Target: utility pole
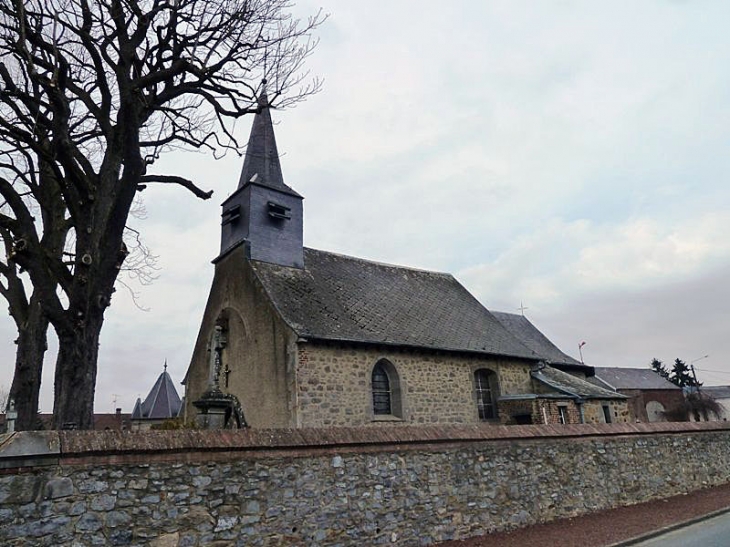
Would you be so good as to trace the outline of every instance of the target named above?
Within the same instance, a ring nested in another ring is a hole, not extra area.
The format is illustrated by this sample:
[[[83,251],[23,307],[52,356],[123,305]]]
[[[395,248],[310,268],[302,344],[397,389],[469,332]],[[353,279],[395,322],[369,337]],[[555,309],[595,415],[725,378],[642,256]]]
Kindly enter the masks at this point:
[[[690,366],[693,376],[695,382],[695,386],[697,390],[698,396],[700,396],[701,395],[700,386],[699,382],[698,382],[694,366],[693,364],[690,364]]]
[[[698,361],[709,357],[709,354],[708,354],[701,357],[695,359],[690,362],[690,369],[691,369],[697,390],[698,395],[701,395],[700,386],[698,381],[697,378],[694,366],[694,363]]]

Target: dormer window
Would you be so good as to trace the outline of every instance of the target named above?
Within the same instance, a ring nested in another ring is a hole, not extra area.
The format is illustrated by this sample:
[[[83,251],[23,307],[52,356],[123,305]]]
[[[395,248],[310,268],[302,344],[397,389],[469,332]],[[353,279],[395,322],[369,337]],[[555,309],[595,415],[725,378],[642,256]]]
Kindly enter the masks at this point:
[[[268,212],[269,216],[275,219],[280,220],[287,220],[291,219],[291,209],[283,205],[270,201],[268,203]]]

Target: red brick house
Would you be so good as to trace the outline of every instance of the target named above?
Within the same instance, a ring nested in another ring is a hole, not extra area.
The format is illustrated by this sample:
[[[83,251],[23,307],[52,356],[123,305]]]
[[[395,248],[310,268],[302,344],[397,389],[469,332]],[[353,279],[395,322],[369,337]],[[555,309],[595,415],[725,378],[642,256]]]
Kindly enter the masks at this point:
[[[599,385],[630,397],[629,404],[637,420],[641,422],[650,422],[665,421],[664,412],[684,404],[684,396],[681,389],[652,370],[648,368],[595,367],[595,376],[589,380]]]

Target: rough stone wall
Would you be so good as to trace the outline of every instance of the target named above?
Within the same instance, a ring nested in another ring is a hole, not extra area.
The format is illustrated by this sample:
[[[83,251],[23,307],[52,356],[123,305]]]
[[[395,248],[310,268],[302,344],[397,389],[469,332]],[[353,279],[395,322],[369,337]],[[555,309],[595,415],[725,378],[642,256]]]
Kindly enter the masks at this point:
[[[224,319],[227,326],[227,344],[222,353],[222,368],[220,376],[221,391],[235,394],[239,398],[247,423],[253,427],[287,427],[295,424],[295,406],[290,396],[292,392],[290,383],[296,352],[292,333],[276,315],[256,279],[244,254],[245,246],[240,246],[217,263],[213,282],[186,379],[185,404],[185,416],[188,421],[195,419],[198,410],[192,404],[207,390],[211,361],[209,346],[217,320]]]
[[[474,371],[479,368],[487,368],[498,374],[500,394],[531,393],[530,362],[514,360],[384,348],[375,348],[342,344],[300,343],[297,362],[297,385],[296,398],[300,427],[339,426],[361,426],[383,421],[398,421],[415,424],[450,423],[462,424],[479,423],[474,387]],[[394,398],[400,400],[401,410],[391,417],[374,416],[372,409],[371,376],[373,367],[381,359],[387,359],[397,370],[401,393]]]
[[[606,423],[603,411],[603,405],[608,405],[611,416],[611,423],[622,423],[636,421],[627,400],[589,400],[584,405],[584,417],[586,423]]]
[[[572,399],[558,400],[552,400],[538,399],[536,404],[538,415],[542,419],[539,421],[535,420],[536,423],[561,424],[559,407],[565,408],[566,424],[580,424],[580,412],[577,404]]]
[[[559,406],[565,406],[568,424],[580,424],[580,409],[572,399],[525,399],[500,401],[500,422],[506,425],[512,425],[516,423],[514,416],[521,415],[530,415],[533,424],[560,424]],[[630,412],[627,401],[623,400],[588,400],[583,405],[583,419],[585,424],[606,424],[602,406],[608,404],[612,417],[612,423],[625,423],[634,421]]]
[[[529,415],[533,424],[537,424],[542,423],[542,419],[536,414],[536,405],[534,399],[524,399],[520,400],[502,400],[498,402],[500,423],[506,425],[514,425],[516,421],[515,417]]]
[[[64,545],[236,546],[283,545],[423,545],[668,496],[730,481],[730,459],[727,454],[730,431],[722,422],[694,424],[632,424],[461,428],[417,428],[336,430],[209,434],[170,432],[102,436],[101,432],[79,435],[62,434],[60,452],[53,461],[17,461],[18,468],[0,452],[0,544],[9,546]]]

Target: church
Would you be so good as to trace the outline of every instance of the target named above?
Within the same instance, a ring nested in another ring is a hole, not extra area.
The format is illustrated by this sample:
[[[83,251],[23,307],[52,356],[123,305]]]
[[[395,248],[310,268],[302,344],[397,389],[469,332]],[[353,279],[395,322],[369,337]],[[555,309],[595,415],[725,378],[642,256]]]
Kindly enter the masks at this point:
[[[303,197],[284,182],[266,93],[262,93],[253,123],[238,187],[222,204],[220,254],[213,260],[215,274],[192,357],[185,379],[184,413],[186,421],[201,421],[216,404],[227,408],[222,427],[293,428],[347,426],[394,426],[400,424],[513,424],[606,423],[632,420],[625,396],[585,381],[593,369],[565,355],[523,316],[491,313],[450,274],[387,264],[303,247]]]

